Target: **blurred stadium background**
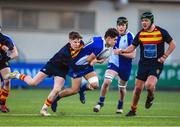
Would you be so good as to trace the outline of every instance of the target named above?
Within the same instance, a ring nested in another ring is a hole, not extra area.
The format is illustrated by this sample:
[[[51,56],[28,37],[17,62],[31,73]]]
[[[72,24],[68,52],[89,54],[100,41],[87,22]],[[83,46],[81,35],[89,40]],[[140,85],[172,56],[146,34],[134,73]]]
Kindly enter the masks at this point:
[[[167,89],[180,89],[180,56],[179,58],[180,38],[179,34],[180,26],[180,0],[0,0],[0,24],[2,27],[2,32],[12,37],[19,51],[19,56],[17,60],[12,62],[12,70],[18,70],[22,73],[31,74],[29,75],[34,76],[44,63],[65,44],[68,42],[68,32],[75,30],[80,32],[83,36],[86,42],[94,35],[103,35],[106,29],[110,27],[116,27],[116,19],[120,16],[126,16],[129,21],[129,30],[136,34],[141,27],[139,21],[140,14],[145,11],[151,11],[155,17],[155,24],[167,29],[177,43],[176,42],[177,47],[173,54],[166,60],[166,65],[159,82],[158,88]],[[134,60],[134,65],[131,78],[129,84],[130,84],[129,88],[133,88],[134,77],[136,73],[136,65],[139,58],[139,54],[137,50],[137,56]],[[100,75],[100,80],[102,80],[106,65],[98,65],[97,71]],[[52,79],[48,79],[38,86],[40,87],[52,87]],[[12,81],[12,87],[27,87],[27,85],[17,81]],[[112,86],[116,86],[114,81]],[[67,85],[71,83],[66,83]]]
[[[129,21],[129,30],[136,34],[141,27],[139,22],[140,14],[145,11],[151,11],[155,17],[155,24],[167,29],[174,39],[177,45],[176,49],[166,62],[165,67],[157,86],[157,90],[167,90],[165,91],[158,91],[156,94],[156,100],[154,105],[151,110],[145,110],[144,103],[146,96],[144,92],[139,105],[138,116],[133,119],[117,115],[114,112],[116,107],[117,95],[117,91],[111,91],[108,93],[106,105],[101,113],[95,114],[91,111],[99,96],[99,90],[91,92],[87,92],[87,103],[83,106],[78,100],[79,96],[73,96],[63,100],[57,114],[50,118],[45,118],[39,117],[39,111],[53,84],[53,80],[50,78],[43,81],[37,88],[49,88],[45,89],[29,90],[27,84],[17,80],[12,80],[12,88],[18,88],[12,90],[8,102],[11,112],[7,114],[0,113],[0,126],[44,126],[58,126],[60,125],[65,126],[69,125],[74,126],[128,126],[180,126],[180,109],[178,108],[180,105],[179,97],[180,85],[180,58],[179,54],[180,44],[180,36],[179,32],[180,28],[180,0],[0,0],[0,24],[3,33],[12,37],[19,51],[19,56],[17,60],[11,62],[13,72],[16,70],[29,75],[34,76],[48,59],[62,47],[68,40],[68,32],[75,30],[80,32],[83,36],[86,42],[94,35],[103,35],[107,28],[112,27],[116,27],[116,19],[120,16],[126,16]],[[128,89],[133,89],[139,55],[137,50],[137,56],[132,63],[134,63],[131,77],[129,82]],[[95,66],[97,72],[100,80],[100,84],[102,83],[104,72],[106,68],[106,64]],[[128,91],[124,110],[125,114],[129,110],[131,102],[132,91]],[[117,80],[115,80],[110,88],[117,88]],[[70,79],[68,78],[66,82],[66,87],[70,87]],[[25,90],[17,89],[19,88],[26,88]],[[168,91],[173,90],[172,93]]]

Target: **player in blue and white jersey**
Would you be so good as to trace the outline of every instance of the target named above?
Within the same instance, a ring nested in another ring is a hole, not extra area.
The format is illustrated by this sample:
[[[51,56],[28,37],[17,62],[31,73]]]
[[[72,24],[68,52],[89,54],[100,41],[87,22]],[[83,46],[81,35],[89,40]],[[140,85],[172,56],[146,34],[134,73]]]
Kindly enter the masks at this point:
[[[104,38],[102,37],[93,37],[89,43],[85,45],[78,55],[75,59],[74,58],[72,64],[70,67],[70,75],[72,78],[72,86],[71,88],[67,88],[63,90],[59,93],[59,95],[53,103],[52,105],[52,109],[55,113],[56,111],[57,105],[57,101],[62,98],[68,96],[70,96],[79,92],[82,80],[82,76],[83,77],[87,80],[89,84],[87,85],[83,85],[83,91],[87,90],[91,90],[96,89],[99,85],[98,78],[96,73],[93,68],[93,66],[96,62],[100,62],[100,63],[104,61],[104,59],[102,59],[98,60],[98,57],[97,57],[100,53],[109,48],[112,48],[117,40],[118,32],[115,28],[111,28],[106,31]]]
[[[130,76],[132,64],[132,60],[135,56],[135,51],[131,53],[127,53],[122,55],[118,55],[120,54],[116,53],[116,49],[124,49],[126,48],[132,43],[134,36],[132,33],[127,30],[128,26],[128,21],[126,17],[119,17],[117,20],[117,29],[119,33],[119,35],[116,43],[114,47],[114,51],[115,51],[110,57],[108,62],[108,66],[106,72],[105,71],[105,76],[103,84],[101,88],[101,91],[98,103],[97,104],[94,108],[94,112],[99,112],[102,106],[103,107],[104,105],[105,97],[107,93],[109,86],[112,82],[112,81],[117,75],[119,78],[118,86],[119,90],[119,98],[116,113],[123,113],[123,105],[124,99],[126,92],[127,81],[128,81]]]
[[[6,101],[10,91],[10,79],[6,79],[6,75],[11,72],[10,65],[9,67],[9,62],[11,59],[15,59],[18,55],[18,52],[16,47],[13,42],[11,38],[6,35],[5,35],[1,33],[0,34],[0,72],[2,76],[2,78],[3,84],[0,89],[0,111],[5,113],[9,112],[9,110],[6,105]]]

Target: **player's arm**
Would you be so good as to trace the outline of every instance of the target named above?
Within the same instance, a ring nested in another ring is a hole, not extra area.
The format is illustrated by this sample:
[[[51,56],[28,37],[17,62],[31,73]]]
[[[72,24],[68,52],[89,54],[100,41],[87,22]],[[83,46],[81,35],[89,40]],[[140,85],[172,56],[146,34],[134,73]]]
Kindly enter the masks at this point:
[[[115,49],[114,52],[115,54],[120,55],[124,54],[125,53],[130,53],[134,52],[134,51],[136,48],[136,46],[132,44],[125,49]]]
[[[87,59],[87,62],[92,63],[90,62],[94,60],[95,58],[96,60],[96,55],[93,53],[92,53],[87,57],[86,61]]]
[[[122,53],[121,55],[125,57],[133,59],[134,57],[135,59],[136,54],[136,50],[133,51],[129,53]]]
[[[4,47],[2,49],[7,52],[8,52],[8,55],[4,57],[6,58],[2,58],[6,61],[10,61],[8,60],[14,59],[18,56],[18,52],[16,47],[15,46],[11,49],[13,50],[8,50],[10,49],[6,46],[2,46]]]
[[[171,53],[172,53],[176,46],[174,40],[173,40],[167,44],[169,44],[169,45],[168,49],[164,52],[163,56],[158,59],[158,60],[160,63],[164,63],[165,61]]]
[[[11,51],[10,49],[10,55],[8,56],[12,59],[14,59],[18,56],[18,52],[16,47],[15,45]]]

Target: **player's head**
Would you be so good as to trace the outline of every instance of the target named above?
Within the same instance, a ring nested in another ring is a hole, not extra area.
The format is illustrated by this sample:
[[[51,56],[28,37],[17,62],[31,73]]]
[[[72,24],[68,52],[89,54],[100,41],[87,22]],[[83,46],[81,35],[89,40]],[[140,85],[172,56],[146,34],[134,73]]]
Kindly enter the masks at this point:
[[[117,40],[118,35],[119,35],[118,31],[114,28],[109,28],[105,33],[104,37],[106,42],[106,45],[109,47],[113,47],[115,44]]]
[[[125,33],[128,27],[128,21],[126,17],[119,17],[117,20],[117,29],[120,35],[126,34]]]
[[[73,31],[69,33],[69,42],[71,45],[71,46],[74,50],[79,49],[81,45],[81,41],[82,37],[78,32],[74,31]]]
[[[144,12],[143,14],[142,12],[141,19],[142,27],[145,29],[149,29],[152,25],[154,22],[154,15],[150,12]]]

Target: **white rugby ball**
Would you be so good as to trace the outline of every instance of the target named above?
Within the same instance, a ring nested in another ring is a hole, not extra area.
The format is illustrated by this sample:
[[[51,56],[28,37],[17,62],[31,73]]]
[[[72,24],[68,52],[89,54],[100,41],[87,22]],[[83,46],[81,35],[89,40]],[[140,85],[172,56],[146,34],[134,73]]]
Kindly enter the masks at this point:
[[[97,57],[97,59],[107,59],[111,54],[111,50],[110,49],[106,49],[100,53]]]

